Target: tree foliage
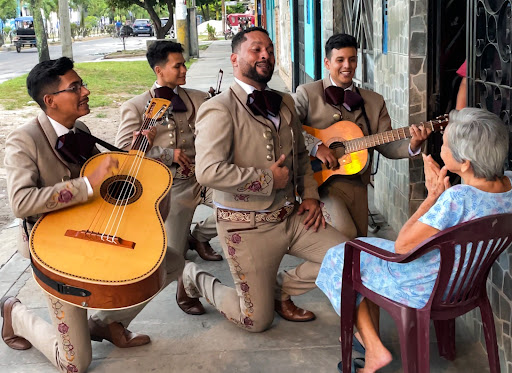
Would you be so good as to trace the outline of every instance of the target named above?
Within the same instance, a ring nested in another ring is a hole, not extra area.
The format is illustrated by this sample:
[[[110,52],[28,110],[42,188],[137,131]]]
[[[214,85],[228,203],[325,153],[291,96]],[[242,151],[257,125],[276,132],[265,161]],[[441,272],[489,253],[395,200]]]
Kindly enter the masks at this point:
[[[16,0],[0,0],[0,19],[4,21],[7,19],[16,17]]]
[[[173,19],[175,0],[106,0],[109,6],[121,9],[128,9],[134,5],[141,7],[147,11],[152,21],[157,39],[163,39],[173,25]],[[165,17],[169,18],[168,22],[162,27],[159,13],[163,13],[164,11]]]

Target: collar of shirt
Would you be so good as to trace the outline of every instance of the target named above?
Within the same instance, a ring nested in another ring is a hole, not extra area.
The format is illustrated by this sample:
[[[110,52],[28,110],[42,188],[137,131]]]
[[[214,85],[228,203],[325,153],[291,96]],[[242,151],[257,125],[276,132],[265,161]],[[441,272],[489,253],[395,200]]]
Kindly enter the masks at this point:
[[[68,133],[69,131],[74,129],[74,126],[70,129],[59,123],[53,119],[51,117],[47,116],[53,128],[57,135],[57,137],[59,137]]]
[[[178,94],[178,86],[176,86],[173,90],[174,93],[177,94]],[[157,83],[159,82],[155,82],[156,89],[157,88],[163,87]]]
[[[239,84],[242,88],[248,95],[252,93],[256,88],[244,82],[243,82],[236,78],[234,78],[235,82]],[[266,85],[265,90],[270,90],[268,86],[267,87]]]
[[[346,91],[348,90],[353,91],[354,85],[352,81],[352,84],[347,88],[344,90]],[[330,80],[332,85],[335,86],[337,86],[335,82],[333,80],[331,76],[329,75]]]

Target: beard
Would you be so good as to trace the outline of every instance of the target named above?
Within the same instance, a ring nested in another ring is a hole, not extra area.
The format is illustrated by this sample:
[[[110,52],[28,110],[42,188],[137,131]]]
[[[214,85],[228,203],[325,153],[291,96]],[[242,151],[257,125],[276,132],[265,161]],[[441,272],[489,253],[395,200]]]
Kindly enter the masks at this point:
[[[259,62],[252,66],[248,64],[247,63],[246,68],[243,74],[243,75],[250,79],[259,83],[268,83],[271,79],[273,74],[274,66],[269,63],[271,62],[268,61],[264,62]],[[266,64],[268,67],[268,73],[266,74],[260,74],[257,70],[257,66],[262,64]]]

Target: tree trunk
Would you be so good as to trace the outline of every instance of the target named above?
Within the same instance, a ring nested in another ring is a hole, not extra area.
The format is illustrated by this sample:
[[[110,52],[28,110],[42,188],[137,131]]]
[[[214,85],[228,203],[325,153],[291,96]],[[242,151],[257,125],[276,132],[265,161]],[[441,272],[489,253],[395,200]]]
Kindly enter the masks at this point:
[[[50,60],[49,47],[48,49],[47,37],[41,12],[41,0],[30,0],[30,5],[32,10],[34,21],[34,28],[37,44],[38,54],[39,58],[39,62],[46,61]]]
[[[69,57],[67,58],[73,59],[71,32],[70,22],[69,15],[69,7],[68,0],[59,0],[59,35],[61,43],[62,49],[62,56]]]
[[[200,5],[201,10],[203,17],[204,21],[207,21],[205,10],[203,5]]]

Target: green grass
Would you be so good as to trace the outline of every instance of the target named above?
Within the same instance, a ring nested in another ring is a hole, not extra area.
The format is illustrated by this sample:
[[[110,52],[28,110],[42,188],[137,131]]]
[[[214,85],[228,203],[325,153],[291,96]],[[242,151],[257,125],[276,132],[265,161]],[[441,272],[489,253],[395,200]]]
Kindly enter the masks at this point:
[[[84,82],[88,84],[88,88],[91,92],[89,99],[89,104],[91,108],[97,107],[116,106],[116,103],[123,102],[143,92],[151,87],[155,80],[155,75],[148,65],[147,61],[107,61],[105,62],[99,62],[79,63],[75,64],[75,69],[82,78]],[[28,95],[26,87],[26,78],[28,73],[19,77],[12,79],[0,84],[0,103],[3,108],[9,110],[15,110],[26,106],[37,105]],[[195,60],[191,60],[186,63],[188,69]]]

